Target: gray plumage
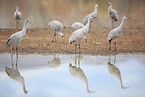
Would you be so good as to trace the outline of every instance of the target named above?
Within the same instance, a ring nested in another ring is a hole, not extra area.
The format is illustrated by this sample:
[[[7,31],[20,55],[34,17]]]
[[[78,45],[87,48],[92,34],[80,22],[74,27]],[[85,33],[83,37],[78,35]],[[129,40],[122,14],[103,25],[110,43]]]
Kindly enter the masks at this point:
[[[113,25],[114,21],[118,21],[118,15],[116,10],[112,9],[112,6],[110,2],[109,1],[108,13],[109,15],[112,20],[112,28],[114,28],[114,23]]]
[[[16,50],[17,56],[16,60],[17,60],[18,60],[18,45],[21,41],[24,36],[25,36],[26,32],[26,28],[29,21],[27,19],[24,24],[24,26],[22,30],[15,33],[11,35],[8,39],[6,43],[6,48],[9,48],[7,47],[12,46],[12,52],[11,57],[12,63],[13,65],[13,55],[14,47],[16,44]],[[17,65],[17,61],[16,62]]]
[[[122,21],[120,25],[116,28],[115,28],[109,32],[109,34],[107,40],[110,44],[109,50],[110,48],[111,50],[111,41],[117,39],[120,35],[122,31],[124,22],[125,21],[123,20],[128,18],[124,16],[122,19]],[[115,44],[115,51],[116,49],[116,42]]]
[[[96,4],[95,3],[95,8],[94,12],[91,13],[91,14],[93,18],[91,18],[90,22],[93,22],[94,20],[97,16],[97,9],[98,5]],[[83,22],[82,22],[85,26],[87,24],[88,20],[90,14],[89,14],[83,18]]]
[[[61,33],[61,30],[63,26],[62,25],[59,21],[55,20],[52,21],[48,23],[48,27],[49,27],[54,30],[54,36],[52,41],[53,43],[55,37],[55,42],[56,40],[56,31],[60,36],[61,34],[62,40],[63,38],[63,33]]]
[[[14,18],[16,21],[16,25],[17,23],[16,28],[17,30],[18,28],[18,24],[22,17],[22,16],[21,12],[18,11],[19,7],[17,5],[16,10],[14,14]]]
[[[76,29],[76,30],[84,27],[85,25],[84,24],[79,22],[76,22],[72,24],[71,28]],[[87,38],[84,36],[85,41],[87,42]]]
[[[24,36],[25,36],[26,32],[27,23],[30,21],[26,20],[24,24],[24,26],[22,30],[17,32],[13,34],[9,37],[7,42],[6,43],[6,49],[9,45],[10,46],[18,45]]]
[[[76,55],[77,42],[79,42],[79,54],[80,52],[80,43],[82,39],[83,39],[86,34],[87,33],[88,33],[90,22],[91,15],[89,15],[88,23],[82,28],[77,30],[72,33],[69,39],[69,44],[72,44],[72,42],[76,42],[75,49],[75,53]]]
[[[108,11],[110,18],[114,20],[114,21],[118,21],[118,15],[116,10],[112,9],[112,6],[110,2],[109,1],[109,6]]]

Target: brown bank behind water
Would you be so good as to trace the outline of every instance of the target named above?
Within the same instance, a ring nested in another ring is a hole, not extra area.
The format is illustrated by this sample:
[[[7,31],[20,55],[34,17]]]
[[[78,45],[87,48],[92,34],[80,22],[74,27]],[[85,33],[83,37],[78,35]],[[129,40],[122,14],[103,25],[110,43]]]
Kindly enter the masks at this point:
[[[62,42],[61,38],[62,37],[57,34],[57,42],[52,43],[53,34],[53,30],[52,30],[48,28],[29,28],[28,27],[26,36],[23,38],[19,45],[19,52],[24,53],[74,53],[75,49],[75,46],[73,42],[73,44],[69,44],[69,38],[71,34],[74,30],[73,29],[68,27],[69,28],[63,28],[62,31],[63,35],[64,33],[64,38]],[[122,34],[121,32],[121,36],[116,40],[117,45],[117,49],[116,53],[145,53],[145,29],[137,28],[124,28]],[[87,44],[84,39],[81,42],[81,53],[86,54],[100,54],[107,55],[108,53],[108,47],[106,46],[109,46],[107,41],[107,37],[111,29],[112,28],[108,28],[101,27],[97,28],[91,28],[87,34],[86,33],[87,40]],[[5,48],[5,44],[10,35],[16,32],[16,30],[12,28],[6,28],[4,29],[0,29],[0,53],[8,52],[11,53],[11,47],[7,48]],[[114,53],[114,44],[112,40],[112,48],[111,53]],[[77,54],[78,52],[80,50],[77,50]]]

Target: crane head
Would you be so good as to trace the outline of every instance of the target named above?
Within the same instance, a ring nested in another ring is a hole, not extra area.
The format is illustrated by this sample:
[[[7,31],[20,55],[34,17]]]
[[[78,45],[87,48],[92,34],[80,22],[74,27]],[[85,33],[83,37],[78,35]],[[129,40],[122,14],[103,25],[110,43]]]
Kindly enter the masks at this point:
[[[109,7],[111,4],[111,2],[109,2]]]
[[[28,23],[29,21],[30,20],[26,20],[25,23]]]
[[[125,19],[132,19],[130,17],[124,16],[122,17]]]
[[[73,44],[71,43],[75,41],[74,40],[72,36],[69,38],[69,44]]]
[[[19,6],[16,6],[16,9],[19,9]]]
[[[97,3],[95,6],[96,8],[100,6],[98,5]]]

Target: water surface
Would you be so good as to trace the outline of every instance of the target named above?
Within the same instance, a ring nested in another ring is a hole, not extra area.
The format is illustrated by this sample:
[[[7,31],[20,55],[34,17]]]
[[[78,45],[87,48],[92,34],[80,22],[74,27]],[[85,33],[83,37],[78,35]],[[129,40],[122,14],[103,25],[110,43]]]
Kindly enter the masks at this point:
[[[144,77],[145,71],[145,54],[123,54],[106,56],[94,55],[83,55],[83,54],[75,56],[74,54],[19,54],[17,69],[14,61],[14,68],[12,68],[10,54],[6,53],[2,53],[4,54],[0,54],[0,96],[5,97],[9,96],[13,97],[17,96],[21,97],[28,96],[33,96],[38,97],[36,96],[67,97],[123,97],[145,97],[145,75]],[[14,55],[14,60],[15,60],[16,55]]]

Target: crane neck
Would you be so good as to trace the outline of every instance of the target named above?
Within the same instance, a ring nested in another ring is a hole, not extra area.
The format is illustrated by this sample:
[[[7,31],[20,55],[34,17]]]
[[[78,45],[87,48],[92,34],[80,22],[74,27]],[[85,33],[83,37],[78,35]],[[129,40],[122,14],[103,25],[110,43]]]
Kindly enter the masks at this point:
[[[91,16],[89,16],[88,21],[86,25],[87,31],[86,30],[85,34],[88,32],[90,24],[90,20]]]
[[[84,28],[85,29],[86,29],[84,33],[85,34],[88,32],[90,24],[90,21],[91,15],[89,15],[88,21]]]
[[[16,12],[18,12],[18,8],[17,7]]]
[[[124,22],[124,16],[122,19],[121,25],[120,23],[119,27],[121,31],[121,33],[123,28]]]
[[[94,12],[97,12],[97,8],[96,6]]]
[[[63,33],[59,32],[56,32],[60,35],[63,36]]]
[[[26,33],[27,23],[29,22],[25,22],[22,30],[23,34],[24,37]]]
[[[110,12],[112,8],[112,6],[110,4],[108,10]]]
[[[16,7],[16,13],[18,13],[18,9],[20,8]]]
[[[18,16],[18,8],[16,8],[16,16]]]

